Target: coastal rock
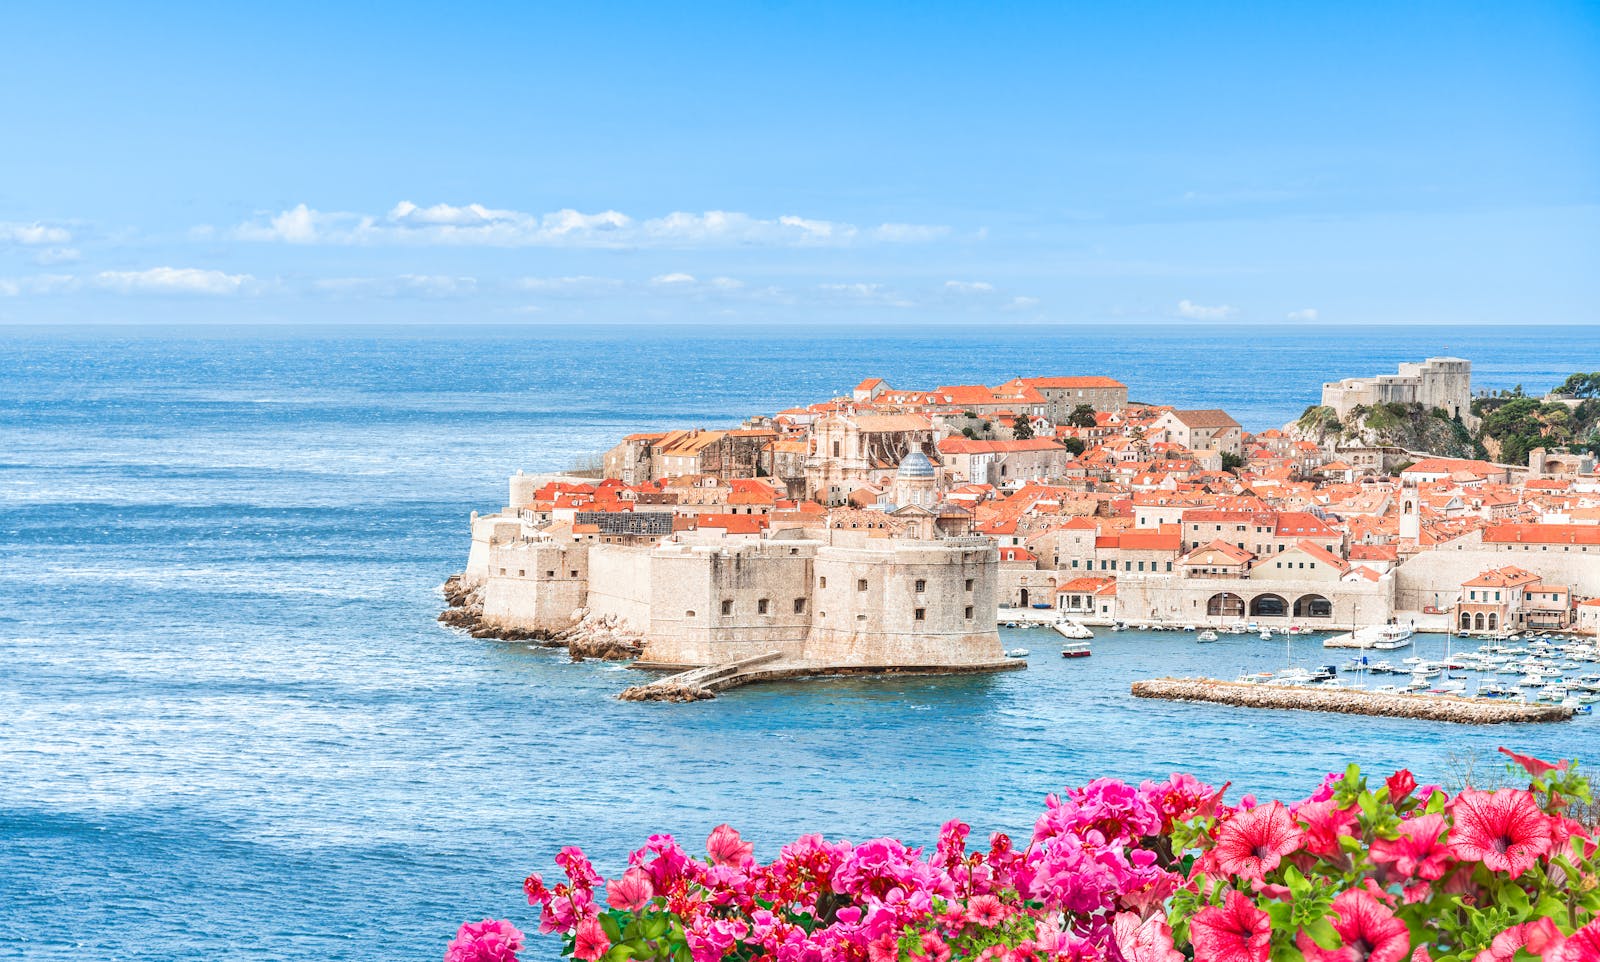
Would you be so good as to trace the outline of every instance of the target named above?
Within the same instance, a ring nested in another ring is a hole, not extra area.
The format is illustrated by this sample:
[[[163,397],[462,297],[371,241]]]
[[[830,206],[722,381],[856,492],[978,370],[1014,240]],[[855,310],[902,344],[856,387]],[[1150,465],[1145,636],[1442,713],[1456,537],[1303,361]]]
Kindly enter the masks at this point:
[[[678,685],[647,684],[628,687],[617,696],[620,701],[659,701],[682,703],[714,699],[714,694],[701,688]]]

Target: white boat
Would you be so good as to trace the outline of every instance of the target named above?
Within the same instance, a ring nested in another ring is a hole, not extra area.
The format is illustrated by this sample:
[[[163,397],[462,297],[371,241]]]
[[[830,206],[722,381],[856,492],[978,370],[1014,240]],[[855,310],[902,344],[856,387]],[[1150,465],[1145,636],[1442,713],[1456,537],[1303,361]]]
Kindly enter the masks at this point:
[[[1218,634],[1213,630],[1208,629],[1199,633],[1196,640],[1200,643],[1208,643],[1218,641]]]
[[[1053,623],[1054,628],[1064,637],[1071,640],[1090,640],[1095,636],[1091,630],[1079,622],[1067,618],[1063,618]]]
[[[1360,628],[1355,631],[1336,635],[1324,641],[1324,647],[1339,648],[1343,647],[1364,649],[1393,650],[1410,646],[1414,632],[1411,628],[1401,625],[1377,625]]]
[[[1005,656],[1009,658],[1026,658],[1031,652],[1025,648],[1013,648],[1005,652]]]
[[[1259,635],[1261,640],[1269,640],[1273,637],[1270,630],[1262,630]]]

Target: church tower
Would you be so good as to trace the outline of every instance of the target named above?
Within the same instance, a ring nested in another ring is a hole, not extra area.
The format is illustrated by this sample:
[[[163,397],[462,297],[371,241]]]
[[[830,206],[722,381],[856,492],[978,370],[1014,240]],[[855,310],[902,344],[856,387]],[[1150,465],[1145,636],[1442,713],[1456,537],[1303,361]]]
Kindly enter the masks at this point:
[[[1415,476],[1401,475],[1399,537],[1404,540],[1418,541],[1420,534],[1420,499],[1418,486]]]

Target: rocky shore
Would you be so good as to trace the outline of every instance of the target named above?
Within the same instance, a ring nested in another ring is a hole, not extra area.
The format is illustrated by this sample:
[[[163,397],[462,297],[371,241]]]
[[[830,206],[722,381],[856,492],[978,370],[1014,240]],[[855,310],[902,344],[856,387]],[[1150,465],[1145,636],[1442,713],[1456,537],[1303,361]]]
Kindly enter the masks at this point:
[[[1572,718],[1573,710],[1557,705],[1531,704],[1485,699],[1432,695],[1382,694],[1357,690],[1236,683],[1203,678],[1164,678],[1133,682],[1132,693],[1135,697],[1212,703],[1252,708],[1305,710],[1473,724],[1562,721]]]
[[[614,616],[602,617],[582,607],[572,613],[571,625],[554,631],[521,628],[484,622],[482,587],[465,587],[460,574],[450,576],[441,588],[447,607],[437,618],[441,624],[464,631],[474,638],[532,642],[543,646],[566,648],[575,662],[589,659],[624,661],[637,658],[643,650],[643,637]]]

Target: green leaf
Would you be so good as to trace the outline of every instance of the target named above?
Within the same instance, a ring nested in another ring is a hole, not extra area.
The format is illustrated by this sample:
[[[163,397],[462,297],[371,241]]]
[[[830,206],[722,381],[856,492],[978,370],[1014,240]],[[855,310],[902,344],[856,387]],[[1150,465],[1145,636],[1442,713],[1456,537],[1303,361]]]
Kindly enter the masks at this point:
[[[625,944],[618,944],[613,946],[604,956],[605,962],[625,962],[633,956],[634,952],[632,948]]]
[[[1337,948],[1341,942],[1339,936],[1328,919],[1323,918],[1305,925],[1305,931],[1318,946],[1325,950],[1331,950]]]
[[[614,942],[618,942],[622,940],[622,934],[621,929],[615,917],[609,913],[605,913],[600,916],[599,920],[603,930],[610,941]]]

